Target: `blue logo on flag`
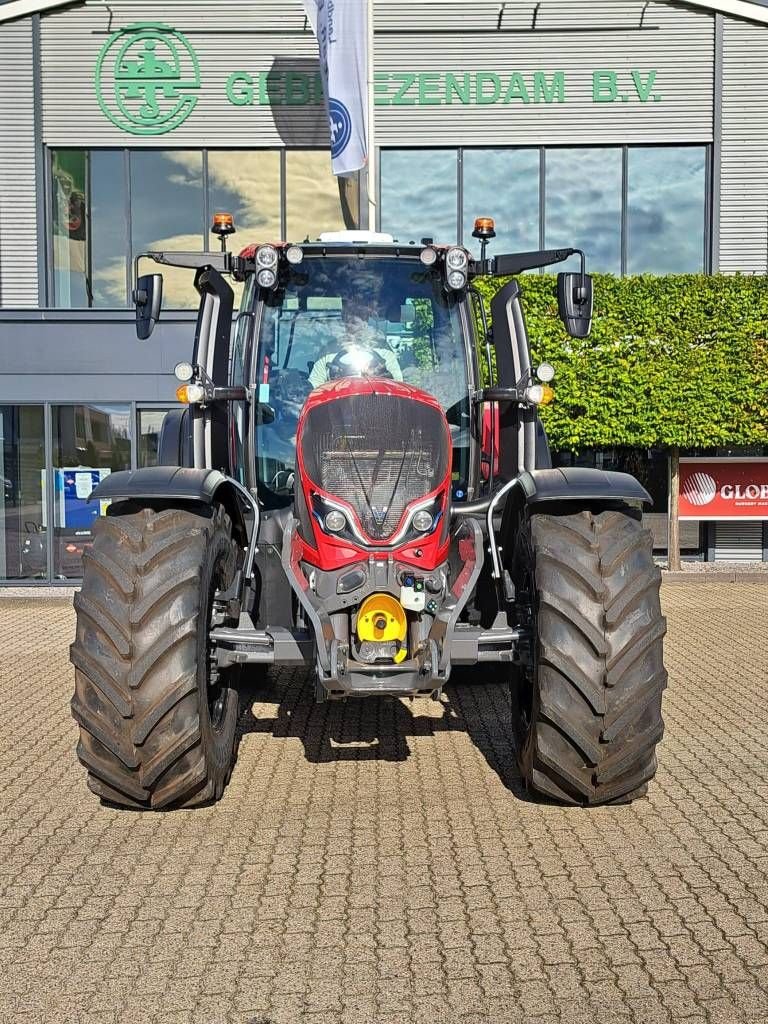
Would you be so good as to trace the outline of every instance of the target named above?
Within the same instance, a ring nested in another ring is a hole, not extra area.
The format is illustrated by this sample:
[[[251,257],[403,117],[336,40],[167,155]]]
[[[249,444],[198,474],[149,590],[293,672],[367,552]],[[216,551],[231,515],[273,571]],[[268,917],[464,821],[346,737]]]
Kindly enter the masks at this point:
[[[344,151],[350,140],[352,127],[350,114],[346,106],[338,100],[331,98],[328,104],[330,128],[331,153],[332,159],[336,159]]]

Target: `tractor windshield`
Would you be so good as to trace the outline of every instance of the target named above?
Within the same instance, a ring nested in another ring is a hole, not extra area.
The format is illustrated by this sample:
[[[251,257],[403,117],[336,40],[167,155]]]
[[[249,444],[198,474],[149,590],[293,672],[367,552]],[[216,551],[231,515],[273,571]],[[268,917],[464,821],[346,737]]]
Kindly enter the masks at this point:
[[[363,376],[392,378],[423,389],[437,398],[446,414],[452,432],[454,452],[453,472],[455,493],[465,489],[469,456],[469,403],[465,344],[456,297],[446,294],[440,274],[409,258],[342,256],[307,257],[300,265],[290,267],[284,286],[265,297],[257,354],[258,399],[274,410],[274,421],[257,426],[257,462],[263,501],[280,505],[292,495],[297,421],[303,404],[312,389],[338,377]]]

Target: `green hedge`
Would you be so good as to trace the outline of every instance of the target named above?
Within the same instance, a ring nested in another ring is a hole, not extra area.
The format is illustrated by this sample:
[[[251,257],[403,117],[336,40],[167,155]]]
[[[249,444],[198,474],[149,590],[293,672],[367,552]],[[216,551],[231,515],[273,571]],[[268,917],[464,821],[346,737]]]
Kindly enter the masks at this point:
[[[768,281],[767,277],[684,275],[619,278],[595,274],[595,316],[589,339],[570,339],[557,315],[556,276],[528,274],[519,278],[534,360],[551,362],[555,367],[555,402],[543,412],[552,448],[576,450],[591,446],[664,446],[697,447],[768,442]],[[476,282],[489,310],[490,298],[505,281],[483,279]]]

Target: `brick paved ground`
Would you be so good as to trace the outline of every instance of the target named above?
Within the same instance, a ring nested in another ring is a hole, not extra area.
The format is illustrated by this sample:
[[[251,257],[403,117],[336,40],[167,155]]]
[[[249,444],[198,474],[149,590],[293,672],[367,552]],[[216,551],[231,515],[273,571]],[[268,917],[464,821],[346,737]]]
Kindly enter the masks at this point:
[[[764,584],[727,584],[667,585],[669,691],[659,775],[648,799],[630,807],[583,812],[524,801],[511,756],[507,704],[502,689],[464,682],[451,688],[445,705],[379,702],[313,707],[305,676],[288,672],[252,689],[237,766],[223,802],[206,810],[156,815],[105,810],[88,791],[74,755],[75,730],[67,709],[73,677],[66,657],[74,616],[62,602],[0,600],[0,1021],[4,1024],[285,1022],[567,1022],[766,1021],[768,1014],[768,593]]]

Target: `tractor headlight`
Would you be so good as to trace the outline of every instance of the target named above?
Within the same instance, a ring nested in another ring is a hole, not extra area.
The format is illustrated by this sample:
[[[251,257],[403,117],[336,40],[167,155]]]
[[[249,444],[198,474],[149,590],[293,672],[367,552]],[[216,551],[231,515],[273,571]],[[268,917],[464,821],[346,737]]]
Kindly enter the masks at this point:
[[[421,509],[415,513],[412,520],[412,525],[415,530],[422,533],[428,533],[432,528],[434,523],[434,519],[431,513],[425,509]]]
[[[467,280],[466,273],[458,270],[451,270],[447,276],[447,283],[450,289],[455,290],[460,290],[466,286]]]
[[[184,361],[177,363],[174,369],[174,374],[177,379],[178,380],[185,383],[191,380],[194,374],[194,369],[191,363]]]
[[[527,387],[524,392],[524,398],[526,402],[536,405],[548,405],[554,400],[554,390],[546,384],[535,384]]]
[[[449,271],[458,270],[466,271],[468,264],[468,256],[464,249],[457,247],[453,247],[448,250],[446,256],[446,265]]]
[[[325,529],[329,532],[334,533],[339,533],[346,527],[347,523],[346,518],[342,512],[338,510],[332,509],[325,515],[324,522]]]
[[[273,288],[276,282],[277,278],[275,270],[268,268],[263,268],[257,272],[257,281],[260,287],[268,289]]]
[[[437,251],[431,247],[426,247],[420,251],[420,260],[424,266],[433,266],[437,259]]]
[[[271,245],[263,245],[258,248],[256,255],[256,263],[259,268],[275,268],[278,261],[278,256],[277,249]]]
[[[285,257],[288,263],[292,265],[298,265],[303,261],[304,255],[302,248],[297,245],[289,245],[285,251]]]

